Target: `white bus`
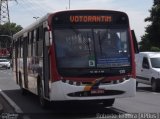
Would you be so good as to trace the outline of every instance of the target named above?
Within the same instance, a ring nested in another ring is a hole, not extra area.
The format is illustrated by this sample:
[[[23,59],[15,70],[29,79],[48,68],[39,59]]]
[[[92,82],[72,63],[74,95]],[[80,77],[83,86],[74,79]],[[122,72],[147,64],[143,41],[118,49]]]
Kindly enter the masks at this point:
[[[40,104],[44,107],[47,102],[54,101],[95,101],[103,102],[104,105],[113,105],[115,98],[127,97],[134,96],[136,91],[135,69],[134,50],[132,37],[127,14],[119,11],[97,10],[72,10],[70,11],[64,11],[48,14],[44,17],[38,20],[33,24],[14,35],[13,50],[13,69],[16,81],[21,87],[22,91],[27,90],[39,96]]]

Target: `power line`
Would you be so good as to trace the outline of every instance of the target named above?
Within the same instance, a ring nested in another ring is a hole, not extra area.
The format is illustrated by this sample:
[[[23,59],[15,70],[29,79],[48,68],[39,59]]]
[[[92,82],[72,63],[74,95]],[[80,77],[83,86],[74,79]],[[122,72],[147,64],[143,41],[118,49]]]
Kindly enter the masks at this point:
[[[35,2],[34,0],[34,2],[30,0],[22,0],[20,1],[24,4],[22,5],[28,10],[26,11],[30,13],[34,15],[32,16],[43,16],[51,10],[52,9],[50,9],[46,6],[45,8],[45,4],[41,3],[40,1],[38,2],[39,1]]]
[[[36,6],[37,9],[38,7],[38,11],[42,12],[43,14],[45,12],[46,13],[52,9],[49,9],[48,5],[47,7],[46,4],[43,4],[44,1],[39,2],[41,1],[35,2],[36,0],[35,1],[27,0],[31,5]]]
[[[22,0],[20,1],[24,4],[21,4],[24,6],[25,10],[28,9],[26,12],[28,12],[34,16],[38,16],[36,15],[41,16],[44,15],[39,11],[35,10],[33,6],[31,6],[26,0]]]

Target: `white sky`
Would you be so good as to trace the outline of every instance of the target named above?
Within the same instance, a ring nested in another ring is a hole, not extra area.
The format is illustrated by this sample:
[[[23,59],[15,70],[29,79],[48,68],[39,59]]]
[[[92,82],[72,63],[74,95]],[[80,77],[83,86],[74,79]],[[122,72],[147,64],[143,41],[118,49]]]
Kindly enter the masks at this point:
[[[115,10],[122,11],[127,13],[129,17],[131,29],[134,29],[137,37],[138,41],[140,41],[141,36],[144,35],[145,27],[150,23],[145,23],[144,20],[146,17],[150,16],[149,10],[150,10],[153,4],[153,0],[70,0],[70,8],[73,9],[96,9]],[[18,5],[14,2],[10,2],[9,6],[10,10],[10,16],[11,22],[13,22],[17,24],[18,25],[22,25],[20,26],[25,27],[29,25],[35,21],[36,20],[32,17],[41,17],[45,15],[46,13],[51,12],[55,12],[61,10],[65,10],[69,8],[69,0],[16,0],[18,1]]]

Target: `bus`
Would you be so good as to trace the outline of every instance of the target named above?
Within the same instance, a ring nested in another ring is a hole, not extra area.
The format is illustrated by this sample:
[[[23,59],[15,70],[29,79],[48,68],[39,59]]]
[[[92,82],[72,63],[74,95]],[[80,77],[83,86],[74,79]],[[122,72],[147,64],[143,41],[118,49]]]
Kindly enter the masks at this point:
[[[104,10],[71,10],[67,11],[61,11],[54,13],[50,13],[45,16],[21,31],[13,35],[13,67],[14,77],[22,92],[28,91],[34,93],[39,97],[40,105],[44,108],[49,102],[70,101],[81,101],[83,102],[88,101],[92,102],[96,101],[107,106],[112,106],[116,98],[131,97],[135,95],[136,90],[134,45],[129,24],[129,19],[126,13],[118,11]]]

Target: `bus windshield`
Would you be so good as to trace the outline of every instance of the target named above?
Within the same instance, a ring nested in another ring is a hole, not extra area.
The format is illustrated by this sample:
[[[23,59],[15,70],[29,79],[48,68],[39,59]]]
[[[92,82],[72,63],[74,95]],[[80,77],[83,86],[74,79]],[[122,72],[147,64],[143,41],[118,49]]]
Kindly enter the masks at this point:
[[[101,68],[120,67],[129,66],[131,65],[130,56],[129,45],[129,41],[128,39],[129,37],[127,28],[121,29],[103,29],[99,28],[93,29],[86,28],[88,29],[79,29],[81,28],[73,29],[69,29],[65,28],[61,29],[60,28],[54,30],[55,45],[56,47],[57,64],[58,68]]]

